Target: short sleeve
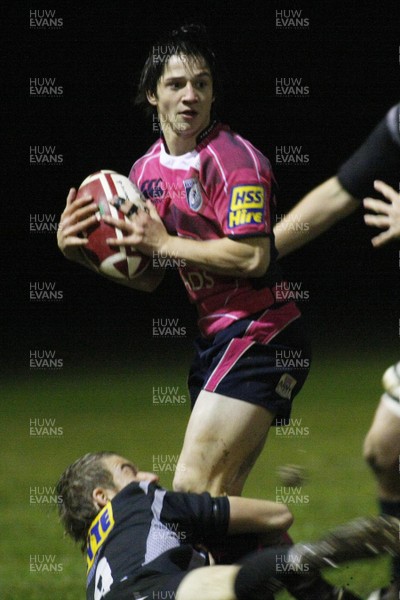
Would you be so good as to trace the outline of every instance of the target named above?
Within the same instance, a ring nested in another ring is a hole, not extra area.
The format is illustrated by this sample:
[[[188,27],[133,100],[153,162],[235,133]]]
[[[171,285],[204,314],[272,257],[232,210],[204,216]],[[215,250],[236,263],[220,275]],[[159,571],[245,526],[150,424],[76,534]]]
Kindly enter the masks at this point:
[[[253,169],[239,169],[234,172],[230,173],[220,186],[213,201],[214,210],[221,227],[225,235],[232,239],[244,237],[254,237],[267,236],[271,234],[271,179],[265,176],[259,176]]]
[[[400,175],[400,138],[398,130],[399,124],[399,106],[397,105],[390,110],[386,116],[374,129],[364,142],[340,168],[338,172],[338,178],[342,186],[354,197],[360,199],[376,193],[373,186],[373,180],[381,179],[393,187],[397,188]],[[396,114],[397,116],[397,131],[396,128]]]
[[[181,530],[185,532],[188,540],[192,543],[206,542],[227,534],[229,521],[229,501],[227,497],[221,497],[213,498],[206,492],[202,494],[197,494],[174,492],[167,492],[164,499],[163,506],[160,517],[162,522],[169,523],[178,523]]]

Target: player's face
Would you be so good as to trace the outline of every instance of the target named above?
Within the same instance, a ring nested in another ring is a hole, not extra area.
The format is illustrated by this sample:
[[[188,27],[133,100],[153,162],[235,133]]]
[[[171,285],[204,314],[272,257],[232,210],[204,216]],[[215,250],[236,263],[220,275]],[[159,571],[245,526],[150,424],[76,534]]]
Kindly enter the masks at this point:
[[[103,462],[106,468],[111,472],[117,491],[120,491],[130,483],[136,480],[137,468],[128,460],[118,455],[114,455],[104,458]]]
[[[117,493],[134,481],[156,481],[159,479],[155,474],[139,471],[133,463],[127,459],[118,455],[113,455],[103,458],[102,461],[106,469],[109,470],[113,477],[114,484],[116,489],[115,494]]]
[[[174,54],[166,64],[162,75],[157,85],[157,95],[148,94],[148,101],[157,108],[159,120],[169,149],[171,153],[183,151],[189,151],[195,147],[197,135],[209,125],[211,108],[213,100],[213,84],[210,70],[202,57],[195,61]]]

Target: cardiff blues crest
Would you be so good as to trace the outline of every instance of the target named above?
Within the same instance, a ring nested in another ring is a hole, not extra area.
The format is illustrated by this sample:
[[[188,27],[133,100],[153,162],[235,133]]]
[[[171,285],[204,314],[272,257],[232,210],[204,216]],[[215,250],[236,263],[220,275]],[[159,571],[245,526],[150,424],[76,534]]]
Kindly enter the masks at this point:
[[[185,189],[186,196],[189,206],[192,210],[197,211],[201,208],[203,200],[201,192],[201,187],[199,182],[197,178],[192,178],[183,181]]]

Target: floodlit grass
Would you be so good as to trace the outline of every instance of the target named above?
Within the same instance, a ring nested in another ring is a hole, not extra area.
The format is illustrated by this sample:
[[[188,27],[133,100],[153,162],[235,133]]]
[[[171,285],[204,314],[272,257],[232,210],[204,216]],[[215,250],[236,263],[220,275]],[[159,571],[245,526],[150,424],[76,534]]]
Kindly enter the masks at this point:
[[[108,448],[127,456],[146,470],[152,470],[158,455],[178,455],[189,411],[185,381],[188,360],[176,360],[177,367],[128,369],[122,366],[114,371],[89,371],[66,369],[59,372],[30,373],[28,380],[17,383],[11,380],[3,386],[3,482],[1,493],[1,543],[3,560],[0,565],[0,595],[3,600],[79,600],[85,598],[85,565],[79,551],[63,534],[57,519],[54,504],[38,504],[31,498],[34,487],[53,486],[64,467],[85,452]],[[290,491],[290,507],[296,519],[291,532],[296,540],[314,539],[333,526],[360,515],[377,513],[374,480],[362,459],[362,441],[370,423],[380,394],[380,376],[385,367],[395,359],[392,352],[375,358],[363,352],[357,358],[338,354],[324,355],[316,353],[310,378],[297,401],[291,418],[296,419],[295,430],[288,435],[277,435],[277,431],[271,430],[267,446],[250,476],[245,491],[245,495],[274,499],[285,494],[276,474],[277,466],[289,463],[303,465],[309,477],[300,490]],[[337,570],[326,571],[327,578],[338,584],[346,584],[363,596],[388,581],[388,560],[382,559],[349,564]],[[153,386],[177,386],[181,402],[167,405],[153,404]],[[56,437],[30,435],[30,419],[53,419],[53,426],[60,428]],[[58,570],[51,572],[35,572],[32,563],[51,559]],[[164,485],[170,488],[173,472],[160,473]],[[282,592],[279,599],[289,598]]]

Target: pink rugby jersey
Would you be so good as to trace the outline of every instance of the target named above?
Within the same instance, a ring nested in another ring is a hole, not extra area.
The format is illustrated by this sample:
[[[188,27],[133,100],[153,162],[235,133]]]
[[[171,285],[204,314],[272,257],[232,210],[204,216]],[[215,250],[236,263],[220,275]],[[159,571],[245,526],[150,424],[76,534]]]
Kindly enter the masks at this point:
[[[210,240],[228,237],[232,240],[251,237],[271,236],[271,264],[265,276],[260,278],[240,278],[215,274],[205,269],[187,265],[180,267],[180,273],[191,301],[196,304],[199,315],[199,328],[203,336],[211,337],[237,320],[261,311],[275,303],[274,284],[281,279],[275,263],[276,255],[272,232],[274,202],[273,187],[273,176],[268,159],[249,142],[220,123],[214,123],[199,136],[194,150],[183,155],[175,156],[167,154],[162,137],[132,167],[129,177],[153,203],[170,234],[197,240]],[[301,314],[293,302],[284,310],[285,318],[280,317],[276,327],[280,330]]]

